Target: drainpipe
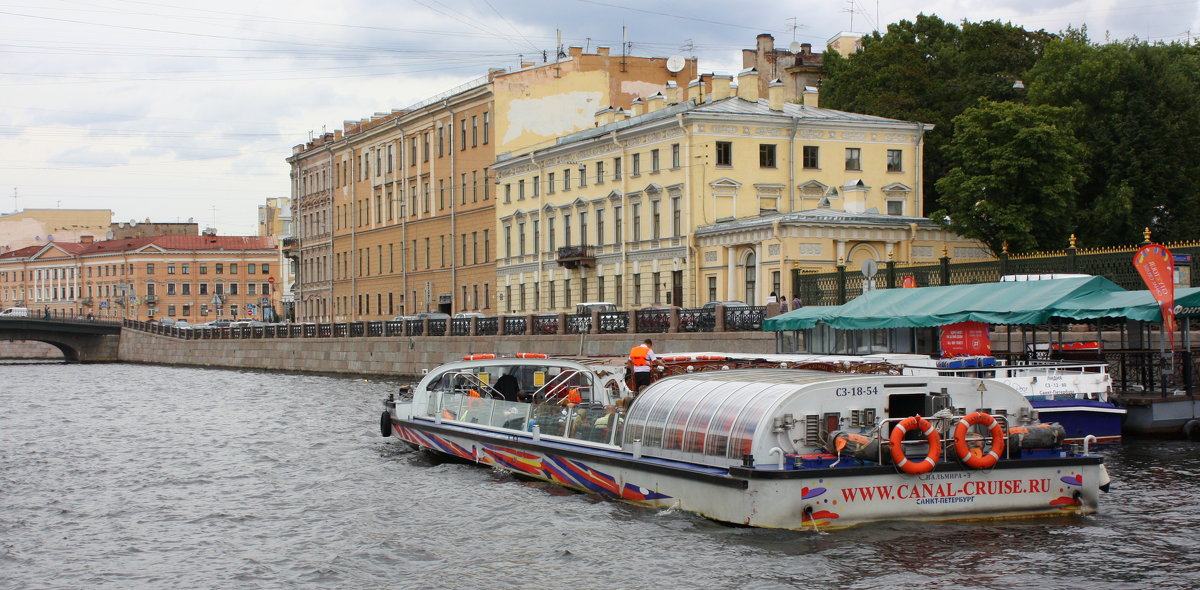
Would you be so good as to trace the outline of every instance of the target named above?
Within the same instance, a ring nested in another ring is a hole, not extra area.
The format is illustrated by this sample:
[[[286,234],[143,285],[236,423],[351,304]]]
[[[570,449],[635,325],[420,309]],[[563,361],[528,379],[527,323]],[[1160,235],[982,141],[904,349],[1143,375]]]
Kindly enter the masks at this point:
[[[688,222],[682,227],[689,229],[688,246],[688,257],[693,263],[684,265],[691,277],[684,284],[691,284],[690,295],[695,303],[695,307],[700,307],[699,287],[700,265],[697,242],[691,215],[692,197],[690,193],[690,162],[691,158],[690,151],[691,142],[684,120],[684,113],[679,113],[675,117],[683,135],[682,166],[684,170],[683,175],[682,200],[683,210],[681,214]],[[685,308],[682,302],[675,302],[675,305]],[[684,301],[688,300],[685,295]]]
[[[914,216],[919,217],[923,217],[923,194],[921,177],[923,164],[923,138],[925,130],[925,124],[918,121],[918,136],[916,144],[916,151],[915,158],[916,162],[915,171],[916,180],[914,189],[916,193],[916,201],[915,205],[917,214]],[[910,261],[912,260],[910,255]]]
[[[789,156],[788,179],[789,212],[795,211],[795,173],[794,156],[795,138],[798,130],[799,118],[793,116],[789,141]]]
[[[617,137],[617,133],[615,130],[610,133],[610,138],[613,144],[618,148],[622,164],[622,173],[620,186],[621,194],[621,201],[623,213],[627,215],[630,213],[628,207],[627,184],[628,174],[625,149]],[[617,274],[622,286],[621,293],[623,300],[627,298],[624,287],[624,277],[627,273],[628,255],[628,251],[624,237],[624,232],[622,227],[614,223],[615,229],[621,233],[621,238],[618,242],[621,256],[621,264]]]
[[[404,315],[412,315],[412,302],[406,300],[408,291],[407,254],[406,246],[407,242],[407,218],[403,197],[401,197],[400,218],[401,229],[402,277],[402,297],[407,302],[404,307]],[[403,128],[400,123],[400,117],[396,118],[396,126],[400,132],[398,155],[397,176],[400,180],[400,190],[393,194],[403,194],[404,184],[403,159],[403,152],[406,136]],[[415,196],[409,195],[415,200]]]

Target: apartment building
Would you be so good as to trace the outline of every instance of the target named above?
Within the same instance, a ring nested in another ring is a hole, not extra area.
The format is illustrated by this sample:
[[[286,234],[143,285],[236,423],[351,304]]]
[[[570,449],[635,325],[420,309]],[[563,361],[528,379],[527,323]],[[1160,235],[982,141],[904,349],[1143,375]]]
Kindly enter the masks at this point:
[[[497,280],[502,313],[570,310],[576,302],[605,300],[625,308],[669,304],[694,307],[709,301],[740,300],[763,305],[768,292],[789,292],[793,286],[784,282],[791,269],[821,271],[866,260],[933,261],[946,246],[955,248],[955,257],[987,256],[981,245],[946,232],[922,216],[920,191],[923,124],[819,108],[816,91],[805,92],[802,104],[784,102],[785,86],[777,81],[768,85],[768,96],[760,97],[757,71],[743,70],[734,89],[732,75],[709,75],[635,101],[631,109],[605,108],[595,113],[596,127],[560,138],[555,145],[502,159],[492,167],[497,178]]]
[[[200,323],[219,318],[233,318],[274,320],[280,303],[275,285],[279,283],[278,251],[271,238],[203,235],[199,236],[164,236],[102,241],[56,242],[0,254],[0,306],[30,307],[36,314],[47,311],[61,315],[147,320],[169,317]]]
[[[491,71],[487,75],[403,109],[344,124],[343,128],[294,148],[291,158],[296,238],[288,249],[295,252],[299,275],[295,284],[296,318],[306,321],[376,320],[426,311],[495,311],[495,188],[491,167],[498,153],[527,150],[531,146],[552,144],[557,137],[592,126],[595,104],[629,104],[646,89],[664,88],[668,80],[695,76],[695,62],[633,57],[612,55],[603,47],[590,54],[572,46],[565,58],[555,63],[527,64],[515,72]]]

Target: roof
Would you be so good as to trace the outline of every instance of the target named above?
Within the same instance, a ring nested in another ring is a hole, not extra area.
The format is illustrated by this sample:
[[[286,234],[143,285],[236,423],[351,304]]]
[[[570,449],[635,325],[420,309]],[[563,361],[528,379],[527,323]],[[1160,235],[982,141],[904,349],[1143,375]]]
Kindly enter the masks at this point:
[[[995,283],[902,289],[887,289],[871,291],[846,304],[826,309],[806,307],[763,321],[763,330],[774,331],[808,329],[821,321],[836,329],[867,329],[938,326],[966,321],[977,321],[993,324],[1043,324],[1053,317],[1062,317],[1056,307],[1085,296],[1124,291],[1121,287],[1101,276],[1040,281]]]
[[[932,228],[939,227],[937,223],[927,218],[890,215],[871,210],[855,213],[842,210],[820,208],[784,213],[763,215],[758,217],[739,218],[715,223],[696,228],[695,233],[700,235],[772,225],[777,222],[785,225],[797,223],[811,223],[849,225],[901,226],[906,230],[913,225]]]
[[[1161,308],[1149,290],[1138,291],[1098,292],[1061,302],[1055,306],[1055,316],[1073,319],[1089,319],[1119,317],[1136,320],[1158,322],[1162,320]],[[1200,288],[1184,288],[1175,291],[1175,304],[1184,308],[1179,317],[1189,317],[1200,313]]]
[[[80,256],[102,253],[135,251],[149,246],[168,251],[201,251],[214,250],[233,251],[256,250],[272,250],[276,247],[271,236],[215,236],[168,235],[147,237],[109,240],[89,242],[51,242],[47,244],[27,247],[1,254],[0,259],[32,258],[47,248],[57,248],[71,255]]]

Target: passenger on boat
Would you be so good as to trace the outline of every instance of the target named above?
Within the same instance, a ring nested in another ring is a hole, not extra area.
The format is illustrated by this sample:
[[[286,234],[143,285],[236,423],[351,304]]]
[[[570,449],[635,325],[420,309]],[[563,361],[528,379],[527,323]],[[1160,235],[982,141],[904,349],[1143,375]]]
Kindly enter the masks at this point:
[[[520,401],[520,386],[516,377],[510,373],[506,373],[498,378],[495,383],[494,388],[499,395],[506,401],[515,402]]]
[[[640,345],[636,346],[631,349],[628,362],[632,365],[633,384],[632,390],[635,397],[642,388],[650,384],[652,375],[651,371],[653,365],[663,366],[652,349],[652,340],[648,338]]]
[[[614,420],[619,425],[624,423],[624,418],[621,414],[620,407],[624,405],[624,399],[618,399],[616,405],[609,405],[605,407],[605,414],[596,420],[594,424],[596,428],[607,428]]]

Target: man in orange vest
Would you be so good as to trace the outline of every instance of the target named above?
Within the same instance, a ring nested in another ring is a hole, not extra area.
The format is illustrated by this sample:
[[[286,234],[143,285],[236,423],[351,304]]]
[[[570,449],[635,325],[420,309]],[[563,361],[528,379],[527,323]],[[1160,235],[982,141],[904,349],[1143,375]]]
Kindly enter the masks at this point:
[[[651,382],[651,367],[658,362],[653,350],[651,339],[646,339],[643,344],[635,346],[631,349],[629,356],[629,362],[632,367],[634,385],[633,392],[635,396],[640,392],[641,388],[648,386]]]

